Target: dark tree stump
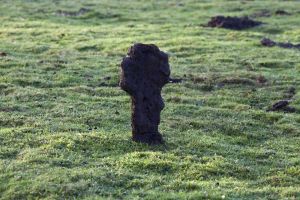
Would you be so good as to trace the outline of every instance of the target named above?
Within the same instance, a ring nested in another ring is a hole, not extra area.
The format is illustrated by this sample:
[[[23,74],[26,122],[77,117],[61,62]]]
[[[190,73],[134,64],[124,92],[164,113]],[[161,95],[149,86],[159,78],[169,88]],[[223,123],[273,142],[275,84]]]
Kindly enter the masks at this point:
[[[128,56],[124,58],[121,64],[121,70],[120,87],[130,95],[132,100],[132,139],[133,141],[151,144],[158,144],[163,143],[162,135],[159,133],[158,128],[160,121],[160,112],[164,107],[164,103],[161,94],[162,87],[169,82],[170,70],[168,60],[168,56],[165,52],[160,51],[158,47],[152,44],[143,44],[139,43],[134,45],[129,49]]]

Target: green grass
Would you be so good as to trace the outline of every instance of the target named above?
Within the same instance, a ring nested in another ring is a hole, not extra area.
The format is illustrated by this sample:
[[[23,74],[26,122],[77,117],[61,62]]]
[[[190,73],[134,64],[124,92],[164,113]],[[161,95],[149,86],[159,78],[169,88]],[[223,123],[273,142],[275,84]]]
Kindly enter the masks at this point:
[[[242,199],[300,199],[300,51],[295,49],[269,48],[260,46],[260,39],[267,37],[276,41],[300,43],[300,1],[263,0],[250,1],[168,0],[134,0],[130,1],[112,0],[63,0],[2,0],[0,4],[0,50],[9,56],[0,57],[0,199]],[[130,98],[117,87],[119,75],[119,65],[128,48],[135,42],[154,43],[169,54],[173,77],[185,77],[184,83],[167,85],[162,91],[166,106],[162,113],[160,129],[167,143],[161,146],[149,146],[132,142],[130,122]],[[267,8],[272,13],[271,17],[255,18],[265,23],[261,26],[242,31],[208,28],[202,26],[213,16],[220,14],[234,16],[250,15]],[[290,87],[295,87],[297,92],[290,105],[297,109],[297,113],[265,112],[273,103],[286,97]],[[87,8],[92,10],[79,16],[59,16],[58,11],[76,12],[81,8]],[[292,14],[287,16],[278,16],[273,13],[278,9],[284,9]],[[264,85],[257,82],[258,76],[263,76],[268,80]]]

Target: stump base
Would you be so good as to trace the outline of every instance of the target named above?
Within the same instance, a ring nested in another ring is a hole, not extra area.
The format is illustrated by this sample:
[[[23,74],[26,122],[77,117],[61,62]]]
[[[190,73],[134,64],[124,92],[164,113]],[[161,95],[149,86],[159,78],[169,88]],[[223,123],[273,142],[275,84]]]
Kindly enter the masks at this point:
[[[142,134],[134,135],[132,136],[132,140],[136,142],[149,144],[153,145],[151,144],[163,144],[164,142],[164,141],[161,134],[159,133],[148,133],[150,134],[146,134],[140,135]]]

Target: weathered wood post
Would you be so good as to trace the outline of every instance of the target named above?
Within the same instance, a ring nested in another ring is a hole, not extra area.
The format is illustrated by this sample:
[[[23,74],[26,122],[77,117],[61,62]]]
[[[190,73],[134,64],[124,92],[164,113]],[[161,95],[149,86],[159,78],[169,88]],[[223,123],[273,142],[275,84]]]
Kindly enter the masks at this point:
[[[168,60],[168,56],[165,52],[160,51],[158,47],[152,44],[145,44],[137,43],[130,48],[128,53],[121,63],[121,70],[120,87],[130,95],[132,100],[132,139],[133,141],[151,144],[158,144],[163,143],[162,137],[158,130],[158,128],[160,121],[160,112],[164,107],[164,103],[161,94],[162,87],[169,82],[170,70]]]

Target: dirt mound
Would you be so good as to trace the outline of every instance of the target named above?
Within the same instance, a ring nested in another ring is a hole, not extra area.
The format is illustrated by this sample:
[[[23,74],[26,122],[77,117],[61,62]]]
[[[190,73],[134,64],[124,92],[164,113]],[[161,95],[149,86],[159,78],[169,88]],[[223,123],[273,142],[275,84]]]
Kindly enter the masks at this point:
[[[279,15],[292,15],[290,13],[284,10],[278,10],[274,12],[276,13],[274,14]]]
[[[281,111],[285,112],[292,113],[297,111],[296,108],[289,106],[289,104],[292,100],[292,99],[296,93],[296,88],[292,86],[293,87],[289,87],[284,93],[284,97],[288,99],[282,100],[281,100],[273,104],[271,108],[266,111]]]
[[[8,56],[6,55],[8,54],[4,52],[0,52],[0,57]]]
[[[264,46],[271,47],[276,46],[276,42],[273,41],[267,38],[265,38],[261,40],[261,44]]]
[[[285,15],[287,16],[292,14],[284,10],[281,10],[279,9],[274,12],[271,11],[266,9],[262,9],[264,10],[260,10],[256,12],[255,12],[249,16],[253,18],[264,17],[271,17],[273,15]]]
[[[286,48],[290,49],[291,48],[295,48],[300,49],[300,44],[284,43],[279,42],[278,44],[277,42],[270,40],[272,39],[264,38],[261,40],[261,44],[264,46],[270,47],[277,46],[282,48]]]
[[[296,109],[293,107],[288,106],[290,102],[287,100],[281,100],[273,104],[271,108],[266,111],[282,111],[292,113],[292,112],[296,112]]]
[[[208,22],[207,26],[210,27],[215,27],[228,29],[239,30],[247,29],[253,27],[257,26],[262,24],[262,22],[252,20],[246,16],[247,17],[236,17],[214,16],[216,17],[212,17],[210,21]]]

